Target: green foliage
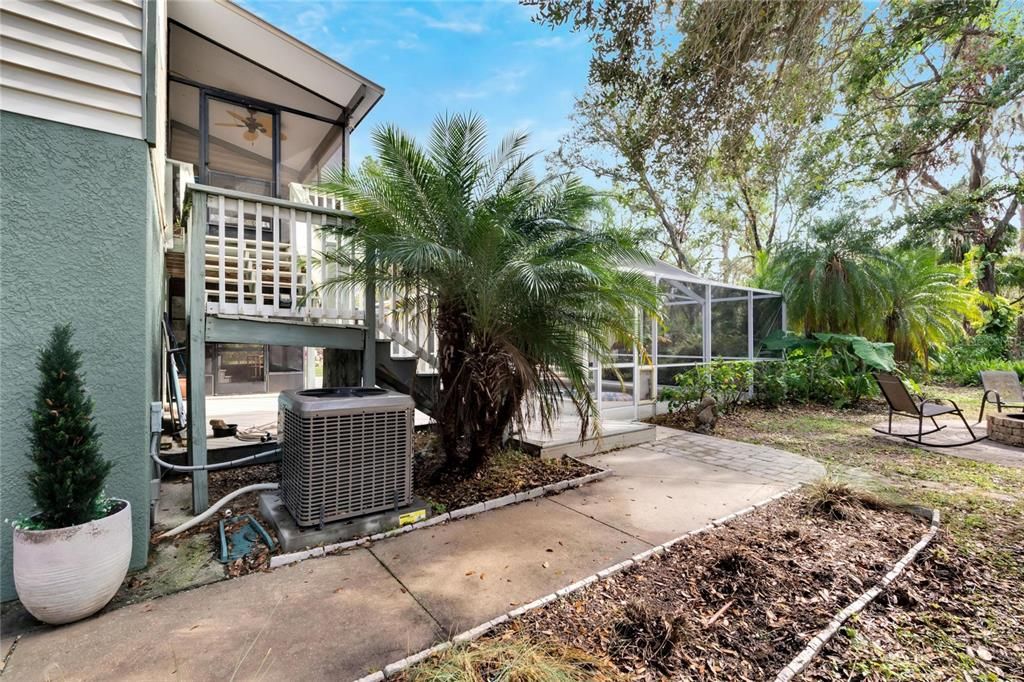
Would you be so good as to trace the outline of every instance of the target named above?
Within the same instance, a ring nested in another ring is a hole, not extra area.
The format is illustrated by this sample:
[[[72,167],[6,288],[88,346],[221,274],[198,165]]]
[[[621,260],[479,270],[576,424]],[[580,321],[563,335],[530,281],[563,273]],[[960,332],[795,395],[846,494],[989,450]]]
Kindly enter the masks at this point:
[[[71,344],[72,332],[71,325],[57,325],[51,334],[48,344],[39,354],[38,365],[40,379],[31,416],[31,457],[34,467],[28,474],[29,489],[38,510],[33,526],[48,529],[68,527],[101,518],[107,514],[110,506],[103,494],[104,481],[113,465],[100,455],[99,437],[93,419],[93,402],[86,392],[80,372],[81,355]]]
[[[982,316],[982,323],[979,330],[980,334],[996,336],[1005,339],[1014,332],[1017,318],[1019,314],[1016,308],[1003,298],[995,296],[986,297],[986,304]]]
[[[895,356],[900,361],[918,360],[927,367],[930,354],[963,337],[963,320],[978,315],[971,291],[958,284],[959,267],[939,263],[936,252],[928,249],[894,251],[876,247],[874,233],[857,227],[851,214],[817,225],[809,242],[791,244],[776,253],[770,261],[758,263],[761,285],[778,288],[785,293],[791,323],[806,334],[817,332],[843,332],[881,339],[894,344]]]
[[[785,350],[785,360],[759,363],[754,372],[754,401],[767,406],[776,406],[785,402],[804,403],[815,403],[844,407],[856,404],[865,396],[874,395],[876,388],[870,373],[874,370],[892,371],[895,367],[892,344],[871,342],[861,337],[849,335],[821,333],[808,338],[788,333],[776,333],[766,339],[765,347],[772,350]]]
[[[790,324],[805,333],[828,332],[865,334],[884,306],[885,295],[879,274],[883,260],[875,232],[861,226],[853,213],[847,212],[833,218],[817,222],[812,228],[809,239],[790,242],[777,251],[763,278],[764,283],[783,292],[786,299]]]
[[[990,126],[993,113],[1024,94],[1024,48],[1019,17],[995,0],[892,0],[883,11],[874,13],[852,54],[845,85],[849,104],[859,110],[867,108],[877,116],[873,126],[877,146],[867,148],[878,170],[929,169],[944,148],[959,140],[972,139],[982,127]]]
[[[1016,230],[1011,223],[1024,196],[1021,169],[1024,164],[1024,145],[1020,145],[1020,102],[1024,94],[1024,27],[1019,2],[994,0],[891,0],[869,16],[863,35],[855,43],[844,78],[847,112],[840,127],[849,144],[849,165],[862,167],[867,183],[889,185],[887,192],[902,198],[908,213],[894,227],[905,227],[909,243],[942,248],[949,259],[958,264],[972,248],[980,249],[982,274],[976,282],[981,290],[994,293],[999,283],[995,264],[1011,245]]]
[[[662,389],[659,400],[667,401],[671,413],[700,403],[705,397],[713,397],[721,411],[728,413],[736,409],[741,399],[750,391],[753,368],[752,363],[745,361],[729,361],[717,359],[708,364],[699,365],[674,377],[676,386]]]
[[[556,158],[567,168],[584,168],[627,189],[633,210],[658,226],[665,255],[686,269],[700,268],[700,256],[709,249],[721,247],[725,258],[735,242],[746,255],[768,249],[780,234],[782,221],[793,218],[825,190],[833,174],[822,168],[817,150],[839,94],[833,83],[851,41],[864,23],[860,3],[853,0],[825,0],[754,2],[747,0],[682,0],[670,3],[636,2],[629,0],[524,0],[538,9],[535,21],[552,26],[567,24],[587,36],[593,46],[587,90],[575,102],[574,130],[564,138]]]
[[[325,283],[324,288],[364,285],[371,276],[384,291],[396,292],[401,308],[428,311],[437,333],[441,393],[436,411],[442,446],[451,467],[469,473],[497,449],[509,424],[522,425],[534,415],[548,428],[566,393],[573,400],[586,428],[588,420],[599,417],[590,389],[586,357],[608,360],[611,341],[638,342],[633,322],[637,309],[656,317],[657,291],[644,274],[623,266],[648,259],[626,233],[588,224],[589,213],[599,205],[593,192],[572,175],[534,177],[526,134],[510,133],[493,152],[487,149],[486,123],[474,114],[437,117],[425,147],[394,126],[379,126],[371,136],[377,158],[354,174],[334,170],[322,189],[343,199],[359,220],[335,231],[358,246],[354,257],[347,247],[323,255],[342,266],[343,274]]]
[[[979,371],[994,370],[1015,371],[1024,378],[1024,361],[1008,359],[1008,343],[1006,337],[996,334],[982,333],[968,339],[962,343],[951,347],[941,356],[937,374],[940,379],[961,385],[968,386],[980,385]]]
[[[861,364],[870,369],[892,371],[895,367],[893,344],[868,341],[863,337],[845,334],[817,333],[809,337],[800,336],[787,331],[776,331],[766,338],[763,345],[768,350],[778,350],[790,352],[798,351],[808,354],[824,350],[843,359],[843,369],[850,370]]]
[[[928,366],[929,352],[934,349],[939,350],[963,337],[963,320],[971,311],[971,296],[956,284],[958,269],[954,266],[940,264],[934,251],[923,250],[901,251],[890,254],[884,263],[880,274],[884,289],[885,306],[883,315],[874,333],[895,345],[895,357],[902,361],[916,359]]]
[[[767,361],[755,363],[753,378],[753,397],[755,402],[766,407],[777,407],[787,401],[790,391],[787,373],[787,364],[783,361]]]
[[[999,370],[1016,372],[1020,378],[1024,381],[1024,360],[1009,360],[998,359],[990,360],[972,361],[944,367],[940,376],[944,379],[963,386],[981,386],[980,371],[992,371]]]

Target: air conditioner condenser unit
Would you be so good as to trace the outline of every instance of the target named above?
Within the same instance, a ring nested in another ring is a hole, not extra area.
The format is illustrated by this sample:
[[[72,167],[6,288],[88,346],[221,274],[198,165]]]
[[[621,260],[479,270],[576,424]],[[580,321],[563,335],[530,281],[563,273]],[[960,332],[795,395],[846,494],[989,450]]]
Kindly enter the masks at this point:
[[[356,387],[283,391],[279,397],[279,438],[282,456],[280,490],[282,501],[299,526],[312,526],[402,507],[412,503],[413,468],[412,463],[414,404],[410,396],[385,389]]]

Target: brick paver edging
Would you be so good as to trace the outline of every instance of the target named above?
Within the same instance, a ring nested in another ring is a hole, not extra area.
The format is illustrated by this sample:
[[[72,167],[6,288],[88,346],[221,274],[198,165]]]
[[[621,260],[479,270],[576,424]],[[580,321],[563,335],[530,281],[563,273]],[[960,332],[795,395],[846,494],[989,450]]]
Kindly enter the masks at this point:
[[[799,489],[802,485],[795,485],[767,499],[728,515],[717,519],[706,525],[632,556],[631,558],[611,566],[531,602],[454,636],[445,641],[387,665],[381,670],[363,677],[354,682],[379,682],[393,678],[408,668],[434,655],[444,651],[453,645],[472,641],[484,635],[494,628],[504,623],[573,593],[593,583],[606,578],[657,555],[663,554],[676,544],[686,539],[723,525],[791,494]]]
[[[295,552],[271,557],[269,568],[274,569],[308,559],[320,557],[367,544],[423,528],[474,515],[483,512],[540,497],[544,495],[582,486],[586,484],[612,475],[613,469],[606,469],[572,479],[565,480],[489,500],[441,514],[419,522],[372,535]],[[586,465],[594,468],[591,464]]]
[[[918,543],[911,548],[907,553],[878,583],[841,611],[831,620],[829,624],[814,636],[804,650],[782,669],[775,678],[775,682],[789,682],[807,668],[814,658],[831,638],[835,635],[846,620],[861,611],[898,577],[902,572],[933,539],[939,530],[940,522],[940,513],[938,509],[933,509],[930,528]]]

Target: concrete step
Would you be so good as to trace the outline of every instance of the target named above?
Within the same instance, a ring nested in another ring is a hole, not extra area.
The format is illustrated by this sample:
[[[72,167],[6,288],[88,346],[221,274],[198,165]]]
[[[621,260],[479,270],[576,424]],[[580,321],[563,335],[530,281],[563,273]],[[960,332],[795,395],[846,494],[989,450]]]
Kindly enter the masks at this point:
[[[601,423],[601,433],[588,435],[581,443],[579,436],[579,420],[572,417],[563,417],[554,425],[550,434],[545,434],[538,428],[532,428],[525,433],[512,437],[511,443],[525,452],[539,456],[543,459],[555,459],[566,456],[579,458],[655,441],[656,429],[654,425],[637,422],[605,421]]]

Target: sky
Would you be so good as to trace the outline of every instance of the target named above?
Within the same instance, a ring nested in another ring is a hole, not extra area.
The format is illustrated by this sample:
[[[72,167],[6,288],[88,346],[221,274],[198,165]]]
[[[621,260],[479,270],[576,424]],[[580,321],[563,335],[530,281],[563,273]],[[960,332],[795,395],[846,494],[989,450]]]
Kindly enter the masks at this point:
[[[390,0],[240,0],[241,5],[385,88],[384,97],[357,128],[352,138],[351,165],[354,169],[370,150],[369,135],[376,124],[394,123],[424,143],[434,117],[445,112],[477,112],[487,120],[492,147],[506,133],[514,129],[530,131],[532,151],[552,152],[567,131],[574,98],[586,85],[590,49],[584,37],[561,27],[556,30],[530,22],[533,11],[509,0],[395,2]]]

